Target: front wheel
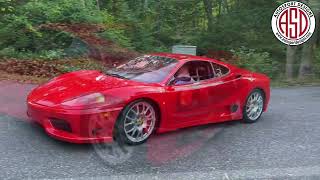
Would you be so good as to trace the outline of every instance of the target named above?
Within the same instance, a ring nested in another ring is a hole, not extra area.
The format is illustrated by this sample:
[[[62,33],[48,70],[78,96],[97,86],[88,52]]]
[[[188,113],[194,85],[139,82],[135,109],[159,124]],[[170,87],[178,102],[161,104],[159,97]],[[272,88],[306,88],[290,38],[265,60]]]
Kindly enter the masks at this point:
[[[116,139],[127,144],[132,145],[136,145],[144,143],[147,140],[154,130],[157,117],[155,109],[149,102],[143,100],[139,100],[131,103],[127,106],[125,108],[119,117],[116,123]]]
[[[261,116],[263,112],[264,107],[264,103],[265,99],[262,91],[258,89],[252,91],[248,97],[244,108],[243,111],[243,122],[248,123],[253,123],[257,121]]]

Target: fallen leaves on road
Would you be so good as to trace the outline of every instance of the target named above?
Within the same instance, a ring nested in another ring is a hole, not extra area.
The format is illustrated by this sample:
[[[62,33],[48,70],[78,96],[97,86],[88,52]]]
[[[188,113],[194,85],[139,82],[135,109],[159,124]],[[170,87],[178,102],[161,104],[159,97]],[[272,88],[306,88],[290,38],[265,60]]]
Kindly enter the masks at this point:
[[[0,81],[13,81],[21,83],[32,84],[42,84],[48,81],[51,78],[42,78],[31,76],[15,74],[11,74],[4,71],[0,71]]]
[[[50,61],[40,60],[26,60],[8,59],[0,60],[0,80],[13,80],[21,82],[37,83],[41,83],[46,81],[61,74],[73,71],[80,70],[98,70],[102,71],[107,67],[103,63],[91,59],[85,58],[81,58],[77,59],[67,59]]]

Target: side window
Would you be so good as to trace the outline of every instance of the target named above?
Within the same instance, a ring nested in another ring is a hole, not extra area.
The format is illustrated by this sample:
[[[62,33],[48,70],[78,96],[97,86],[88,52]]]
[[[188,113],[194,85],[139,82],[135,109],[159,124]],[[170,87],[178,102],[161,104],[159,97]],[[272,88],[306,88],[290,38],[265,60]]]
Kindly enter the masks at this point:
[[[182,79],[186,79],[182,81],[184,82],[178,81],[173,84],[179,85],[182,84],[189,84],[191,83],[209,79],[214,78],[215,76],[210,62],[204,61],[190,61],[192,62],[188,62],[181,67],[174,76],[175,77],[173,78],[178,80],[184,78]],[[187,78],[189,78],[187,83]]]
[[[193,64],[191,69],[194,76],[193,76],[196,81],[200,81],[210,79],[214,77],[214,75],[212,67],[210,63],[211,62],[203,61],[199,61],[195,62],[192,62],[195,64]]]
[[[221,65],[213,63],[211,63],[213,68],[215,78],[216,77],[220,77],[225,75],[229,73],[230,70],[227,68]]]

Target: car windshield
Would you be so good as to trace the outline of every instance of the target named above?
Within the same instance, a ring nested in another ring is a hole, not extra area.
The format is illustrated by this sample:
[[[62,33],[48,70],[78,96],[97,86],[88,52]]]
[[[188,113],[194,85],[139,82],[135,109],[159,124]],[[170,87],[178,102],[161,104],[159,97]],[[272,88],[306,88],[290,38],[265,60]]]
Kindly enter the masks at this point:
[[[126,79],[134,80],[142,82],[151,83],[158,83],[164,80],[171,71],[176,65],[178,62],[176,59],[160,56],[145,55],[133,59],[123,64],[116,67],[110,69],[106,71],[107,76],[108,75]]]

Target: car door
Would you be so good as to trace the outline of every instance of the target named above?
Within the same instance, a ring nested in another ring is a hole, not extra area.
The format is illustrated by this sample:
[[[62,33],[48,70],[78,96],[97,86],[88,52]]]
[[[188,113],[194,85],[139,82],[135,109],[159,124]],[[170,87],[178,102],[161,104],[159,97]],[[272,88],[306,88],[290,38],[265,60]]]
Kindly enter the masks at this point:
[[[210,109],[208,107],[210,106],[208,96],[210,89],[206,82],[202,80],[198,77],[195,77],[197,72],[193,72],[192,75],[194,79],[194,82],[186,84],[176,85],[170,85],[166,87],[166,92],[167,96],[166,100],[167,112],[168,117],[173,125],[188,126],[188,124],[198,121],[200,119],[204,121],[208,121],[209,116],[208,115]],[[198,60],[194,62],[186,62],[191,64],[191,68],[196,69]],[[205,61],[201,63],[206,63],[211,67],[209,62]]]

